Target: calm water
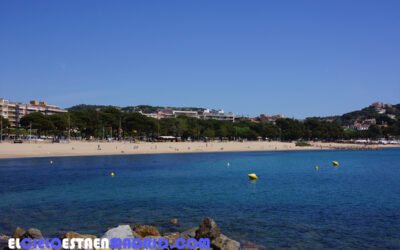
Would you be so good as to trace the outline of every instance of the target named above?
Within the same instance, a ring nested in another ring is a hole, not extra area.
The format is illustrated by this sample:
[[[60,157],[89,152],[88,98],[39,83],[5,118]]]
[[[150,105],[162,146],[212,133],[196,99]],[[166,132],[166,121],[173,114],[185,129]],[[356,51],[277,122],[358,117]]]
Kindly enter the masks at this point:
[[[247,239],[274,248],[293,246],[303,248],[359,248],[400,249],[400,148],[377,151],[273,152],[217,153],[88,157],[0,160],[0,233],[11,234],[16,226],[40,228],[46,236],[58,236],[60,232],[69,230],[100,235],[109,227],[124,223],[147,223],[155,225],[163,231],[183,230],[198,225],[203,216],[211,216],[216,220],[224,233],[236,239]],[[255,183],[249,182],[246,174],[251,172],[257,173],[261,179]],[[180,218],[181,225],[175,228],[167,223],[173,217]],[[331,160],[338,160],[341,165],[336,169],[331,166]],[[116,171],[116,178],[109,177],[110,171]],[[320,165],[319,171],[315,171],[314,165]]]

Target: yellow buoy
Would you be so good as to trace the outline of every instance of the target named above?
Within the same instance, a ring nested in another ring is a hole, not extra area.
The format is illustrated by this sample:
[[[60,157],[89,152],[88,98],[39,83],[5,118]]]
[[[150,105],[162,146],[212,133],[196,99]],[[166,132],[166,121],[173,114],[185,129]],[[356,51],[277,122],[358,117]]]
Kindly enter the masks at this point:
[[[116,176],[115,175],[115,172],[111,172],[110,175],[112,177]]]
[[[332,165],[336,167],[340,166],[338,165],[340,164],[336,161],[332,161]]]
[[[319,166],[315,166],[315,170],[318,171],[319,170]]]
[[[257,180],[258,178],[258,177],[255,173],[252,173],[248,174],[249,179],[252,180]]]

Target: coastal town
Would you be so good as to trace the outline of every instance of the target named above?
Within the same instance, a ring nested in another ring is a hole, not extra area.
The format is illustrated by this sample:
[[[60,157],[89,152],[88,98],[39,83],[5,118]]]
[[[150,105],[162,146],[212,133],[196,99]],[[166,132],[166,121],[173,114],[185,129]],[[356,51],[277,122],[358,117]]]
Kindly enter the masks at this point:
[[[0,136],[2,144],[0,152],[0,158],[20,157],[86,155],[174,153],[252,151],[288,150],[377,149],[388,146],[400,146],[400,141],[395,129],[398,123],[397,106],[380,103],[374,103],[362,110],[334,117],[310,118],[299,120],[287,118],[283,115],[268,115],[262,114],[256,117],[246,117],[222,110],[199,108],[175,108],[146,106],[124,107],[78,105],[67,109],[42,101],[33,100],[28,103],[16,102],[0,99]]]
[[[220,122],[227,122],[239,124],[243,122],[257,124],[271,124],[276,125],[277,120],[281,120],[288,119],[283,115],[268,115],[264,114],[254,117],[240,115],[220,109],[165,107],[155,107],[142,105],[133,107],[98,106],[82,105],[75,106],[68,109],[42,101],[32,100],[28,103],[11,101],[0,97],[0,112],[1,140],[26,138],[28,128],[33,139],[32,131],[37,132],[41,129],[31,125],[38,122],[29,121],[29,128],[25,126],[25,137],[24,134],[24,127],[21,121],[33,114],[38,113],[46,117],[51,117],[55,115],[62,115],[61,118],[67,118],[68,126],[63,129],[68,131],[60,137],[64,138],[68,134],[70,140],[71,132],[77,132],[78,128],[71,123],[70,114],[79,109],[91,109],[95,112],[99,112],[110,107],[121,114],[138,114],[144,117],[156,120],[162,120],[175,119],[182,117],[207,121],[214,120]],[[333,117],[322,117],[317,119],[325,122],[338,124],[340,120],[340,125],[344,131],[367,132],[370,128],[381,129],[386,129],[391,124],[398,122],[399,116],[399,112],[398,105],[385,104],[381,102],[374,102],[363,111],[357,111],[343,115],[342,117],[337,116]],[[380,138],[369,138],[368,136],[363,138],[355,138],[354,142],[363,143],[397,144],[396,136],[393,135],[389,138],[383,136]],[[119,125],[108,125],[107,128],[112,132],[115,128],[114,136],[123,131],[121,120]],[[158,138],[175,138],[176,134],[163,134],[157,133]],[[263,137],[259,135],[252,138],[241,138],[248,139],[266,140],[271,138]],[[35,138],[38,139],[39,134],[35,133]],[[41,138],[47,138],[44,134]],[[104,140],[104,131],[102,137]],[[103,126],[103,130],[107,129]]]
[[[262,250],[359,249],[400,250],[400,32],[400,0],[311,1],[307,0],[270,1],[119,1],[99,0],[73,1],[23,1],[0,1],[0,239],[0,250],[188,250]]]

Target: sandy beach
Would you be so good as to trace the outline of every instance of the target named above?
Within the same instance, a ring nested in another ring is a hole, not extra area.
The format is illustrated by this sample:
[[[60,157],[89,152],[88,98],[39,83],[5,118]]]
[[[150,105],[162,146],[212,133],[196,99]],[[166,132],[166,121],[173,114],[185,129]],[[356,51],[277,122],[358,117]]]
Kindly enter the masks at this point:
[[[155,143],[145,142],[91,142],[73,141],[68,143],[25,142],[21,144],[17,144],[6,142],[0,143],[0,158],[42,157],[69,156],[84,156],[107,155],[138,154],[176,153],[224,152],[254,151],[295,150],[318,150],[341,149],[378,149],[392,146],[374,145],[369,146],[353,144],[331,143],[312,143],[312,146],[301,147],[295,146],[295,143],[287,142],[268,142],[264,141],[260,142],[191,142],[159,142]]]

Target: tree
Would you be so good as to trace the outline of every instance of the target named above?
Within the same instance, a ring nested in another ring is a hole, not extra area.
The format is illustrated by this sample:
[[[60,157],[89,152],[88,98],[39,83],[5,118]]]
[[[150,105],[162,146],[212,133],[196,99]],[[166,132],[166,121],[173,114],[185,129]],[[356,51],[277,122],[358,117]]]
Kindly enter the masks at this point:
[[[255,139],[259,136],[257,132],[253,129],[255,129],[257,125],[255,123],[254,125],[247,121],[243,121],[235,125],[235,133],[237,137],[251,139]]]
[[[129,134],[133,136],[137,135],[142,136],[147,136],[154,135],[157,130],[157,127],[156,120],[152,118],[147,117],[139,113],[129,113],[124,117],[123,122],[123,127],[127,132]]]
[[[97,138],[100,134],[100,130],[99,113],[96,109],[92,108],[81,108],[83,109],[69,111],[71,118],[71,123],[72,127],[78,130],[81,135],[82,136],[88,138],[91,136],[97,136]]]
[[[1,126],[4,130],[5,129],[10,127],[10,123],[8,119],[3,117],[3,116],[0,115],[0,128]]]
[[[276,139],[279,138],[280,132],[279,133],[279,129],[276,125],[267,123],[261,123],[260,126],[260,135],[264,138]]]
[[[49,115],[48,118],[53,124],[54,126],[54,130],[55,134],[60,135],[62,135],[68,128],[68,114],[66,113],[61,113],[57,114]]]
[[[304,136],[308,137],[306,131],[304,124],[297,120],[293,119],[285,118],[281,118],[283,119],[278,119],[276,120],[276,124],[281,130],[281,136],[283,140],[287,140],[287,141],[300,139],[306,137]]]
[[[38,134],[39,135],[44,134],[43,133],[47,135],[50,132],[55,130],[55,127],[48,117],[39,112],[36,112],[29,114],[22,117],[20,121],[21,126],[27,129],[31,128],[36,130]]]
[[[369,130],[368,128],[368,133],[367,133],[369,138],[371,139],[375,139],[382,138],[383,136],[382,129],[377,125],[370,125]]]
[[[0,134],[1,132],[0,137],[0,141],[4,140],[2,139],[4,138],[2,138],[4,134],[8,127],[10,127],[10,123],[8,119],[4,118],[1,114],[0,116],[0,131],[1,129]]]
[[[305,126],[307,130],[307,134],[309,139],[315,139],[334,140],[340,138],[342,138],[344,134],[343,128],[337,123],[336,122],[324,121],[317,118],[307,118],[304,123]]]
[[[208,128],[203,132],[203,136],[209,138],[214,138],[215,136],[215,132],[212,128]]]

